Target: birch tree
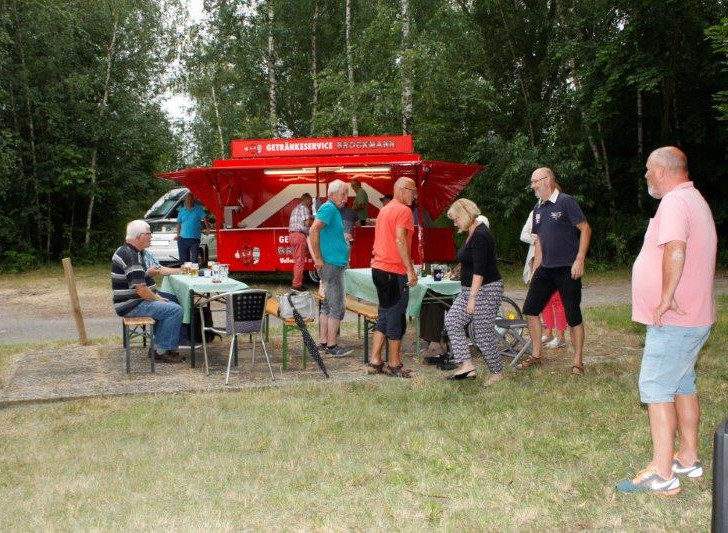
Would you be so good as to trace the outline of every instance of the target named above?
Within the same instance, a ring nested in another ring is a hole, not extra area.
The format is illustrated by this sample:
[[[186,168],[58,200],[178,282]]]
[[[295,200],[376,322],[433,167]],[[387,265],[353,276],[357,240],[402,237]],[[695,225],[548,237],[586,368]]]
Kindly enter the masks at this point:
[[[351,103],[351,118],[352,136],[358,136],[358,123],[356,109],[355,84],[354,77],[354,71],[351,36],[352,29],[351,24],[351,0],[346,0],[345,32],[346,38],[346,50],[347,70]]]
[[[271,131],[276,138],[279,133],[279,125],[277,105],[276,59],[274,35],[274,4],[273,0],[267,0],[267,30],[268,44],[266,61],[268,74],[269,123]]]
[[[410,45],[410,19],[409,0],[401,0],[402,41],[401,49],[401,77],[402,93],[401,97],[402,115],[402,134],[412,134],[413,105],[413,92],[412,51]]]

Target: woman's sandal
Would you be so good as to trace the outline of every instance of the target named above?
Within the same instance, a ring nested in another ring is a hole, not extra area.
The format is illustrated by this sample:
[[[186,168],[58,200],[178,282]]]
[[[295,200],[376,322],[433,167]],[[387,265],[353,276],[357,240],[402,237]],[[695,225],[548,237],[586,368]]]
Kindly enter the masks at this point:
[[[367,374],[370,375],[374,375],[383,374],[384,372],[383,368],[385,363],[381,362],[377,364],[369,362],[368,364],[367,362]]]
[[[517,364],[516,369],[519,370],[524,370],[532,366],[540,366],[543,361],[543,357],[539,357],[529,356],[524,360]]]
[[[403,378],[408,379],[412,378],[412,371],[409,369],[405,369],[402,364],[395,367],[391,367],[388,363],[383,369],[383,373],[391,377]]]
[[[584,370],[583,366],[576,365],[572,365],[571,371],[572,375],[575,375],[580,376],[584,374]]]
[[[466,372],[457,373],[451,375],[446,378],[448,380],[457,380],[476,379],[476,371],[477,370],[473,369]]]

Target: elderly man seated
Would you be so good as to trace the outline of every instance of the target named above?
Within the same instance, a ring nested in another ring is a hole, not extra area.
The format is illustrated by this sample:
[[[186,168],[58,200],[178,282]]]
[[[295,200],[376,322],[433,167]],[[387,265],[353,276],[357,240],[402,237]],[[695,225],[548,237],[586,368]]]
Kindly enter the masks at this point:
[[[169,296],[158,292],[152,276],[159,274],[166,275],[176,273],[178,269],[148,265],[144,250],[150,246],[151,234],[149,225],[144,220],[134,220],[127,225],[126,234],[126,242],[115,251],[112,260],[111,277],[114,309],[119,316],[148,316],[154,318],[156,322],[154,331],[155,344],[159,351],[154,353],[155,360],[164,363],[178,363],[183,360],[178,351],[180,328],[182,322],[183,312],[180,305],[170,300]]]

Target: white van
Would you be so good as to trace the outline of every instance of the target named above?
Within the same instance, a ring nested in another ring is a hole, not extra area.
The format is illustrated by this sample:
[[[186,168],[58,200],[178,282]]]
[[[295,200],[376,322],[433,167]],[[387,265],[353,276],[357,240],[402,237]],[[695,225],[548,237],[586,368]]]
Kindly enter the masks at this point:
[[[185,195],[189,192],[187,188],[177,188],[169,191],[160,197],[144,215],[144,219],[150,226],[152,234],[151,244],[149,250],[161,264],[174,264],[179,262],[177,242],[174,238],[176,234],[177,216],[179,209],[183,204]],[[214,231],[214,222],[208,212],[208,219],[213,227],[213,231],[209,235],[201,234],[200,254],[204,256],[204,262],[216,259],[216,235]]]

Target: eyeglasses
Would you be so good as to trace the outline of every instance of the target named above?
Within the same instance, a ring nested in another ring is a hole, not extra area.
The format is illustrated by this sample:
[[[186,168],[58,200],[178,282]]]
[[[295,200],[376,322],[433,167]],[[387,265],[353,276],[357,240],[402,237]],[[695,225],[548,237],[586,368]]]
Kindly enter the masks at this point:
[[[533,184],[537,183],[547,178],[548,178],[548,176],[544,176],[535,180],[531,180],[531,182],[529,183]]]
[[[405,189],[416,193],[417,191],[417,189],[415,188],[404,187]]]

